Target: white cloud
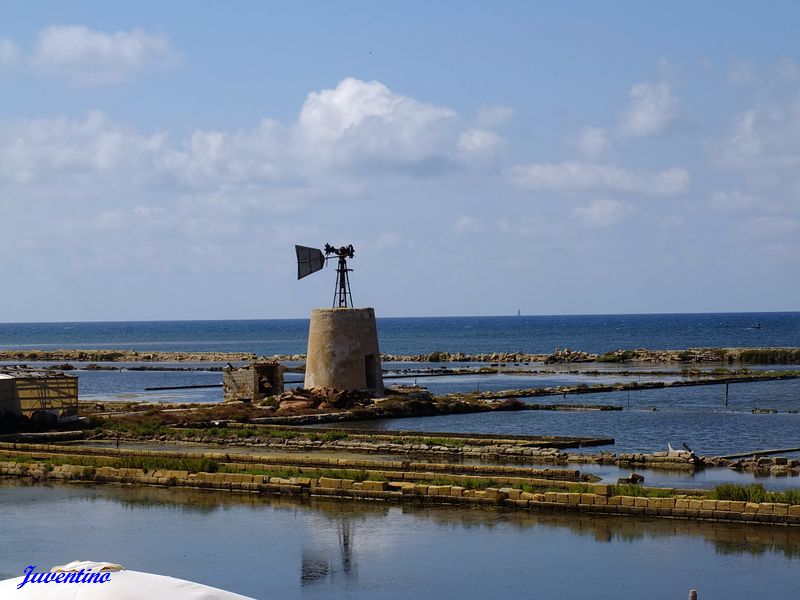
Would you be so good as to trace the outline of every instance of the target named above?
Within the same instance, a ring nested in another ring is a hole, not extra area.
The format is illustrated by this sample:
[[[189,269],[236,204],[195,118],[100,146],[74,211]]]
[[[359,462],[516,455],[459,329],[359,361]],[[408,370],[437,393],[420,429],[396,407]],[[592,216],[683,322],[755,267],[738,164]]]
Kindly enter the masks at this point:
[[[564,162],[555,164],[534,164],[513,166],[506,174],[518,185],[528,188],[566,191],[573,190],[582,190],[599,191],[605,190],[652,195],[672,195],[685,191],[689,182],[689,174],[684,170],[677,167],[655,172],[637,172],[613,165],[608,165],[573,162]]]
[[[20,49],[12,42],[6,39],[0,38],[0,67],[8,66],[12,66],[20,61],[22,54]]]
[[[488,160],[494,157],[502,144],[502,138],[495,132],[482,129],[470,129],[460,134],[458,140],[457,144],[459,155],[465,162],[472,162]]]
[[[722,143],[720,149],[720,158],[723,164],[750,172],[762,170],[791,170],[793,176],[800,165],[800,98],[796,98],[790,105],[784,107],[770,106],[753,108],[735,117],[726,139]]]
[[[307,158],[324,164],[360,166],[377,170],[401,166],[426,172],[441,170],[454,158],[458,137],[463,127],[453,109],[419,102],[415,99],[394,93],[382,83],[375,81],[367,82],[347,77],[334,88],[310,93],[303,106],[293,132],[296,150]]]
[[[672,94],[669,83],[663,82],[644,82],[636,84],[630,89],[630,105],[623,117],[619,130],[626,135],[643,137],[660,133],[667,129],[678,118],[678,101]]]
[[[583,155],[594,160],[606,152],[610,147],[611,143],[606,128],[588,126],[583,128],[574,141],[573,144],[578,151]]]
[[[124,185],[141,184],[142,178],[150,179],[157,174],[159,157],[165,150],[166,135],[159,133],[144,135],[122,125],[114,123],[101,113],[92,111],[84,120],[76,121],[64,118],[22,120],[9,123],[0,123],[0,183],[51,185],[66,193],[62,186],[67,181],[95,184],[99,181],[118,181],[121,175],[129,178]]]
[[[575,208],[571,213],[572,217],[580,220],[584,223],[591,226],[603,227],[613,225],[623,220],[632,212],[632,208],[628,205],[618,201],[607,199],[600,199],[592,202],[585,206]]]
[[[490,128],[498,127],[503,125],[510,121],[515,112],[512,108],[500,105],[484,106],[480,108],[477,118],[477,124],[479,127]]]
[[[265,118],[253,128],[238,130],[196,130],[179,139],[163,131],[144,133],[94,111],[78,121],[61,117],[0,122],[0,187],[26,186],[28,195],[53,194],[63,197],[80,188],[81,193],[107,193],[112,189],[146,190],[167,189],[214,198],[254,198],[268,188],[294,197],[326,192],[351,195],[360,193],[364,175],[392,171],[410,176],[426,176],[440,171],[472,168],[475,163],[491,157],[503,141],[493,131],[470,128],[452,109],[430,105],[392,92],[382,83],[345,79],[334,89],[312,92],[300,110],[297,121],[287,124]]]
[[[788,58],[783,58],[777,62],[775,69],[779,78],[784,81],[790,83],[794,83],[800,79],[800,65]]]
[[[63,77],[75,83],[91,85],[118,84],[128,79],[137,72],[147,69],[159,69],[172,66],[179,60],[166,35],[150,33],[140,28],[108,33],[77,25],[51,25],[40,32],[30,60],[34,67],[45,74]]]

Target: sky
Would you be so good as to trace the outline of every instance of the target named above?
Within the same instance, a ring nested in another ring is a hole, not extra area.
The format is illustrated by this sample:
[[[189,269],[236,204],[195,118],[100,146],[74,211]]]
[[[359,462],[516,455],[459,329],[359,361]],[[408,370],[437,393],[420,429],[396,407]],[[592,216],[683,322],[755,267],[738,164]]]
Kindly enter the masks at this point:
[[[793,2],[430,2],[75,2],[5,3],[0,14],[0,322],[300,318],[332,302],[335,274],[332,267],[297,282],[294,245],[354,244],[352,292],[356,306],[374,306],[378,316],[715,312],[800,310],[800,4]]]

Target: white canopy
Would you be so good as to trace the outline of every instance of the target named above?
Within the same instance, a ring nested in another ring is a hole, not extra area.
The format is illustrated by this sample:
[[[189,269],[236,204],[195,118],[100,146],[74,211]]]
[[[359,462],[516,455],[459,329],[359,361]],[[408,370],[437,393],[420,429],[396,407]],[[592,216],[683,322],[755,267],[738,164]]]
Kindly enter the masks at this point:
[[[7,580],[0,581],[0,598],[12,600],[146,600],[155,599],[184,600],[255,600],[251,598],[192,582],[171,577],[127,570],[116,564],[88,561],[76,561],[65,565],[52,568],[50,572],[78,573],[82,568],[86,573],[90,568],[92,573],[109,573],[111,577],[104,583],[57,583],[53,581],[46,583],[33,583],[29,581],[18,590],[17,586],[25,580],[25,576]]]

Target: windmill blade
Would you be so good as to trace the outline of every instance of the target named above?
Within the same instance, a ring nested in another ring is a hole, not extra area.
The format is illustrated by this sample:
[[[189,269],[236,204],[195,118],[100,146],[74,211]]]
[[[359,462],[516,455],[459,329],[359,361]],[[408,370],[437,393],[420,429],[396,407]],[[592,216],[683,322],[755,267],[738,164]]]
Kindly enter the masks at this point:
[[[313,273],[322,269],[325,265],[325,259],[321,250],[314,248],[297,245],[295,245],[297,258],[298,274],[298,280],[303,278]]]

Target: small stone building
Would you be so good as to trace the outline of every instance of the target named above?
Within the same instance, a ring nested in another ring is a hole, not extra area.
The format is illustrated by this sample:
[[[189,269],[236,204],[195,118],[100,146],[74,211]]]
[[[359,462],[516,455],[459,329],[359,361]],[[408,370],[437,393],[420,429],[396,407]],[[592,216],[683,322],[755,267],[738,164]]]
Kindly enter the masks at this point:
[[[282,393],[284,389],[284,366],[276,362],[260,362],[238,368],[229,366],[223,370],[223,401],[239,401],[252,402],[261,400],[265,397]]]
[[[0,371],[0,416],[8,415],[27,417],[39,422],[47,423],[78,418],[78,378],[61,372],[41,371],[19,368],[5,368]]]

